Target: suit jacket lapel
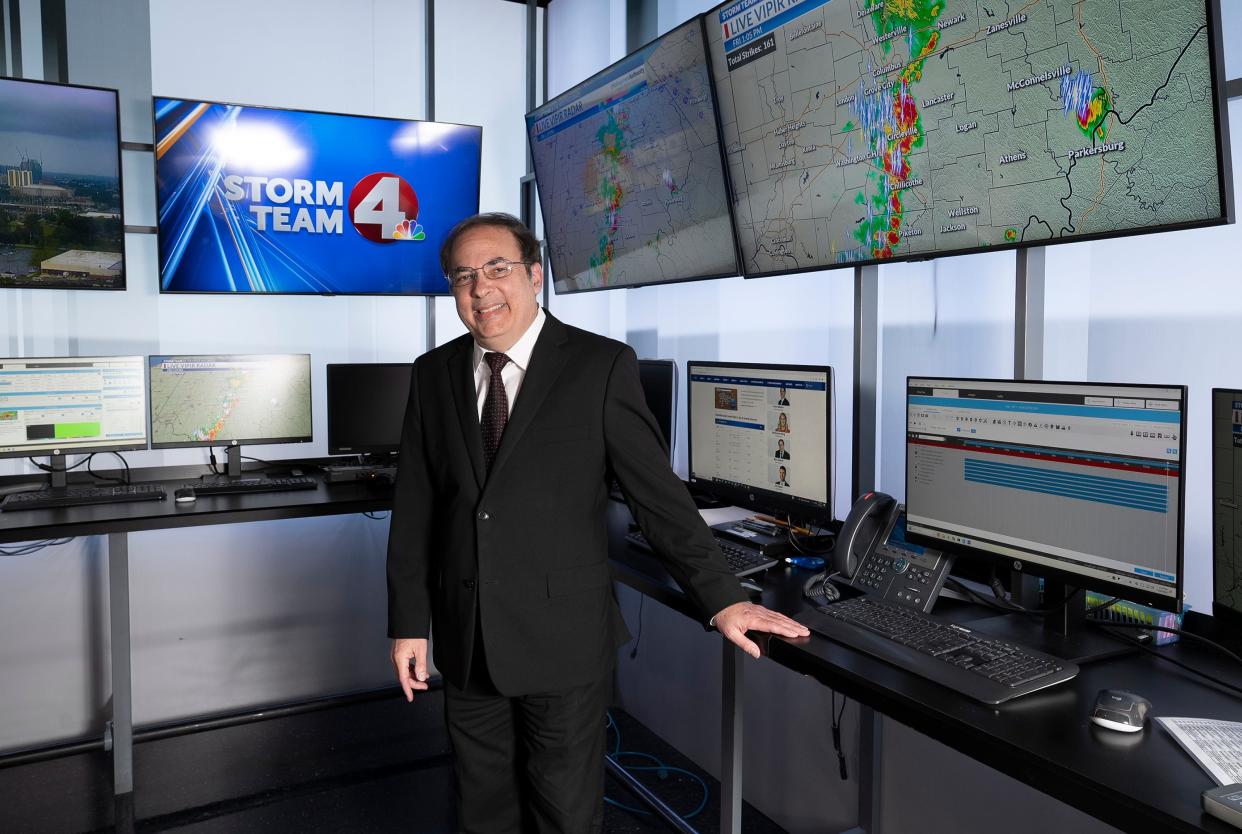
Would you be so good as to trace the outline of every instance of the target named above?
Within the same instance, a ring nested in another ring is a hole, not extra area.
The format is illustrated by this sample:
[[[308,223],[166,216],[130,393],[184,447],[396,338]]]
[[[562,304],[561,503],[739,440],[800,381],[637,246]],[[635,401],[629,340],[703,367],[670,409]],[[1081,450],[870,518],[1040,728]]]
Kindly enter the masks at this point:
[[[546,320],[534,347],[529,365],[505,428],[492,467],[493,472],[503,465],[525,432],[533,422],[536,414],[552,388],[567,360],[564,344],[567,340],[567,333],[564,325],[545,311]],[[481,456],[481,438],[478,442]]]
[[[473,357],[473,341],[468,337],[463,337],[458,350],[449,358],[448,365],[452,394],[462,431],[464,441],[480,491],[486,479],[486,474],[474,378]]]

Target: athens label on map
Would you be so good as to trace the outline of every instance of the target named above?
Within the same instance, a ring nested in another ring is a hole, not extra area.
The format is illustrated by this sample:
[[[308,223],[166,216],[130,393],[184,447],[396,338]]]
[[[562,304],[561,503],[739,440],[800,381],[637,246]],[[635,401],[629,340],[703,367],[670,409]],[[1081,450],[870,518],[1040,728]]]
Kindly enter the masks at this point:
[[[562,94],[527,116],[527,127],[537,176],[555,287],[560,292],[644,284],[738,274],[736,252],[729,214],[729,198],[714,110],[701,22],[696,18],[591,79]],[[732,57],[740,65],[761,52],[761,41]]]
[[[1217,221],[1225,215],[1206,0],[1031,0],[1023,3],[981,0],[734,0],[707,14],[708,42],[730,175],[744,273],[754,275],[932,255],[940,253]]]

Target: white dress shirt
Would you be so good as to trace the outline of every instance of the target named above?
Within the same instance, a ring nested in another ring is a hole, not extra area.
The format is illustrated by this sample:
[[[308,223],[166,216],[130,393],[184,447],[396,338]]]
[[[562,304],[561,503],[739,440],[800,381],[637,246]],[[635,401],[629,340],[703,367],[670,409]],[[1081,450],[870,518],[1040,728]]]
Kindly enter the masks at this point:
[[[530,361],[531,355],[546,318],[544,311],[539,307],[535,319],[517,342],[505,353],[511,361],[505,365],[501,372],[508,401],[509,415],[511,413]],[[473,352],[474,372],[478,413],[481,420],[491,374],[490,368],[484,360],[484,354],[491,352],[483,348],[476,341]]]

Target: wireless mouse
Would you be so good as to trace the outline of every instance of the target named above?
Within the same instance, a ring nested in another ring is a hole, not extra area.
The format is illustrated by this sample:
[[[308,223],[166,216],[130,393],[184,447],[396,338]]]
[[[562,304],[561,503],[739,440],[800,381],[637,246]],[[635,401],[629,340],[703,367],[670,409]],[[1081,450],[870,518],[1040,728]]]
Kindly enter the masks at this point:
[[[174,500],[179,503],[193,502],[197,499],[193,487],[178,487],[174,492]]]
[[[1137,732],[1142,730],[1146,723],[1146,717],[1152,706],[1148,700],[1136,694],[1123,690],[1106,689],[1099,692],[1091,714],[1092,722],[1104,728],[1125,732]]]

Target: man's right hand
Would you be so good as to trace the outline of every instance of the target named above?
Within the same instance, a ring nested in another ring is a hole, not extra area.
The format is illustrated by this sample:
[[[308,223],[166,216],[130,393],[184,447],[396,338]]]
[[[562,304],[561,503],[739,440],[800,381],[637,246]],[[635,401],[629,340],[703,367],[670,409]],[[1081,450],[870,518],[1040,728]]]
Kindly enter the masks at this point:
[[[391,657],[396,671],[398,680],[404,692],[408,702],[412,702],[415,690],[428,690],[428,673],[427,662],[428,638],[399,638],[392,641]]]

